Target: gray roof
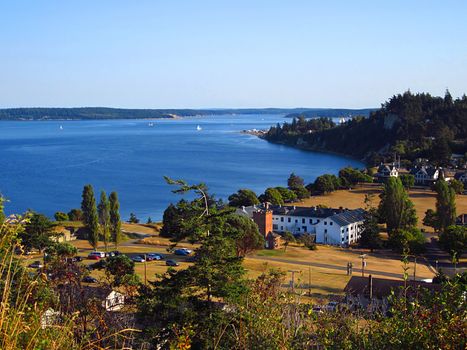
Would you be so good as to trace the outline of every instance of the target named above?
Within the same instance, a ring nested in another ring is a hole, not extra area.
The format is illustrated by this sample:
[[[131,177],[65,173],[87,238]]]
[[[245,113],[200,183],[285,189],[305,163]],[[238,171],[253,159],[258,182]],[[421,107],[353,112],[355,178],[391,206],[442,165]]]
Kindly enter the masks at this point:
[[[430,166],[423,166],[421,167],[416,167],[411,170],[410,173],[415,175],[416,174],[420,172],[432,178],[438,169],[434,167]]]
[[[348,210],[335,214],[334,215],[329,218],[338,224],[338,225],[343,226],[362,221],[364,221],[365,217],[365,210],[358,208],[359,209],[352,210]]]
[[[285,206],[280,207],[275,205],[272,209],[274,215],[282,215],[304,217],[311,217],[326,218],[331,216],[344,210],[342,209],[338,209],[315,207],[307,207]]]
[[[274,215],[280,215],[301,217],[324,218],[329,218],[341,226],[346,225],[364,220],[365,211],[361,208],[352,210],[340,208],[336,209],[332,208],[310,207],[284,206],[271,206],[270,204],[269,209],[272,210]],[[259,210],[265,210],[265,204],[259,204],[261,205],[238,208],[236,211],[237,214],[253,218],[253,212]]]

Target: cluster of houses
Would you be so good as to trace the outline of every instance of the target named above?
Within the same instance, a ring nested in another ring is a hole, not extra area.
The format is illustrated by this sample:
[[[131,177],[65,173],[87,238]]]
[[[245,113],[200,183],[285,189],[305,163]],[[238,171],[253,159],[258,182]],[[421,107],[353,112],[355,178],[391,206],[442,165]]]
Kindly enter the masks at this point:
[[[316,243],[326,244],[340,246],[347,246],[357,241],[360,237],[362,230],[362,225],[365,219],[365,211],[362,209],[356,209],[352,210],[341,208],[336,209],[317,207],[277,206],[272,206],[267,203],[256,206],[244,207],[237,209],[237,214],[248,217],[254,221],[258,226],[260,232],[266,240],[267,248],[274,249],[280,247],[280,234],[287,232],[291,232],[295,237],[304,234],[313,235]]]
[[[467,186],[467,170],[459,170],[443,168],[429,165],[424,165],[416,166],[409,170],[403,170],[397,162],[387,164],[381,164],[378,168],[377,172],[375,176],[378,181],[382,182],[391,177],[397,177],[403,173],[414,175],[415,185],[424,186],[429,186],[441,178],[448,181],[455,179],[463,183],[466,188]]]

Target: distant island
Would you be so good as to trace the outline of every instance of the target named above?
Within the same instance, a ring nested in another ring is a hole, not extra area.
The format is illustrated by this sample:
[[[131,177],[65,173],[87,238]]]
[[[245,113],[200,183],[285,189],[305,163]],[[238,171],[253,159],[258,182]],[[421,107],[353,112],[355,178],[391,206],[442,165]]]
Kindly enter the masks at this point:
[[[322,116],[327,117],[355,115],[368,115],[371,110],[335,109],[303,108],[254,108],[232,109],[128,109],[101,107],[56,108],[38,108],[16,108],[0,109],[0,120],[22,120],[26,121],[31,120],[91,120],[114,119],[146,119],[186,117],[216,115],[235,114],[284,114],[288,117],[292,117],[296,115],[302,115],[306,117],[311,117]]]
[[[393,157],[395,153],[404,160],[410,162],[420,158],[429,158],[439,165],[449,164],[452,154],[465,155],[467,151],[467,95],[454,100],[447,90],[444,97],[436,97],[426,93],[414,94],[409,91],[392,97],[377,110],[370,111],[369,116],[354,114],[352,118],[341,118],[340,123],[336,123],[329,117],[322,114],[320,119],[305,119],[312,114],[308,112],[301,112],[292,115],[293,121],[273,126],[268,130],[256,133],[261,137],[271,142],[283,144],[304,149],[337,153],[357,158],[374,165]]]

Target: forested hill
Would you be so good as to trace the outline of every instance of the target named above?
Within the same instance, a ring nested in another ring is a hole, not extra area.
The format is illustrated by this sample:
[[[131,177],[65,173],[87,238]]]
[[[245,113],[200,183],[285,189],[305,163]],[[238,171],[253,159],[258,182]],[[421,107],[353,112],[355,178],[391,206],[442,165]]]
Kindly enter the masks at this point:
[[[322,108],[313,108],[300,112],[296,112],[286,115],[286,118],[298,118],[302,116],[306,118],[317,118],[321,117],[334,118],[354,116],[358,115],[367,117],[373,112],[377,110],[376,108],[356,109],[342,109],[328,108],[330,109]]]
[[[404,159],[412,160],[420,157],[428,158],[441,164],[446,162],[452,153],[464,154],[467,150],[467,99],[465,95],[461,98],[454,100],[447,91],[445,97],[435,97],[425,93],[413,94],[409,91],[392,97],[377,110],[371,113],[369,117],[356,117],[340,125],[336,125],[325,118],[317,119],[313,122],[302,117],[294,120],[290,123],[274,126],[265,134],[264,138],[272,142],[277,142],[308,149],[334,152],[348,155],[362,159],[372,163],[380,160],[382,156],[396,152]]]
[[[168,118],[207,115],[234,114],[277,114],[300,113],[309,109],[305,108],[289,109],[273,108],[229,109],[205,109],[201,110],[193,109],[126,109],[99,107],[82,107],[80,108],[20,108],[0,109],[0,120],[62,120],[66,119],[73,120],[116,119],[133,119],[156,118]]]

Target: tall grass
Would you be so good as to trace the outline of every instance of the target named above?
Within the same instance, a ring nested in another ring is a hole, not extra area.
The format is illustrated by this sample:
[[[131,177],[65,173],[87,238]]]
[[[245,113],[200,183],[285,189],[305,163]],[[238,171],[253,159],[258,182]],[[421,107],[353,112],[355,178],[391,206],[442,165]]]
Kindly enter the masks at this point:
[[[0,349],[4,350],[23,349],[70,349],[79,348],[73,338],[72,320],[62,322],[58,325],[43,328],[41,320],[47,308],[47,304],[38,302],[37,294],[41,294],[42,276],[31,277],[15,255],[15,249],[20,248],[17,239],[17,235],[23,228],[24,219],[16,217],[10,218],[0,225],[0,317]]]

